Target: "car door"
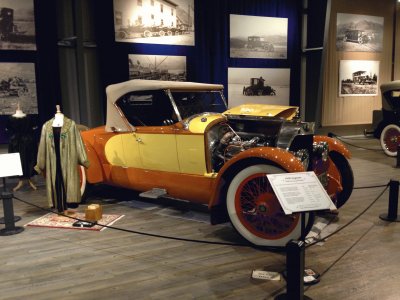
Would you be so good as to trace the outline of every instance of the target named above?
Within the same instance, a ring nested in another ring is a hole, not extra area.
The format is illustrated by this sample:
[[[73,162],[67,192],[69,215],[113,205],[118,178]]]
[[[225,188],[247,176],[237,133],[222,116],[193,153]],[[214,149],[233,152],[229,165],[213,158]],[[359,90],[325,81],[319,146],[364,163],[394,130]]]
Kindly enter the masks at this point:
[[[124,96],[123,98],[117,101],[117,104],[123,112],[129,123],[135,127],[134,132],[124,136],[123,140],[125,161],[127,167],[138,167],[145,170],[149,170],[171,172],[179,172],[179,168],[175,132],[173,124],[176,120],[173,120],[173,108],[169,98],[163,90],[133,92]]]
[[[152,170],[170,172],[179,172],[179,166],[177,153],[176,138],[174,129],[168,125],[167,127],[155,128],[138,127],[136,132],[132,136],[132,137],[138,145],[141,160],[142,168],[148,170]]]

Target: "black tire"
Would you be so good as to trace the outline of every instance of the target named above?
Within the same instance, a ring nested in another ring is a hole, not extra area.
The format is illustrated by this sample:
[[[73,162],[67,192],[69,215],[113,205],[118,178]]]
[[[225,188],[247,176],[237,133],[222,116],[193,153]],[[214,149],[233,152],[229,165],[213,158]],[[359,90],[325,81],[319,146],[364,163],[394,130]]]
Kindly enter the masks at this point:
[[[345,157],[341,154],[337,152],[333,151],[328,154],[330,158],[335,165],[340,174],[341,178],[341,182],[343,189],[337,196],[336,203],[337,208],[343,206],[350,197],[352,193],[354,185],[354,178],[352,169],[349,163]]]
[[[121,31],[119,33],[118,31],[118,35],[117,33],[119,39],[126,39],[127,38],[127,34],[125,32]]]

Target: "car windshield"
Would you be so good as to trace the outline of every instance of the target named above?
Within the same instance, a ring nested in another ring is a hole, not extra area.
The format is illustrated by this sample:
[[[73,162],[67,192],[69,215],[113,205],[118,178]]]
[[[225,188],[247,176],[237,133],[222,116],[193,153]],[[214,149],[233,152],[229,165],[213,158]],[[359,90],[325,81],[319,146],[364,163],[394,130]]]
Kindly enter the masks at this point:
[[[185,119],[193,115],[198,114],[205,112],[212,112],[221,113],[227,110],[226,104],[220,91],[180,91],[171,91],[172,96],[177,106],[179,112],[182,118]]]

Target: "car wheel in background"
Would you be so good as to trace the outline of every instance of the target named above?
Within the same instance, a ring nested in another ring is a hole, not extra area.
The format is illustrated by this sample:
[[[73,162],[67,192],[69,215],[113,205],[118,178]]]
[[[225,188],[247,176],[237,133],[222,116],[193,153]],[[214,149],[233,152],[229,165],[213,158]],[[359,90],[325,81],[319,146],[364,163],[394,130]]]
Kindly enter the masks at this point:
[[[394,124],[389,124],[383,129],[381,133],[380,140],[381,146],[386,155],[394,157],[397,156],[397,148],[398,144],[400,141],[400,127]]]

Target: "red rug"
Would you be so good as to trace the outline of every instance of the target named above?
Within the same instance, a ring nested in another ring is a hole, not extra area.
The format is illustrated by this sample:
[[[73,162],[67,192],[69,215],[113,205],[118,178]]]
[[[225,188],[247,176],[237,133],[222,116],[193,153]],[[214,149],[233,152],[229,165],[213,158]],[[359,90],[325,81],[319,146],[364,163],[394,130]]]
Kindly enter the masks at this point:
[[[78,220],[63,216],[61,216],[54,213],[49,213],[45,215],[28,223],[24,226],[41,227],[55,228],[72,229],[82,230],[101,231],[107,228],[96,224],[92,227],[77,227],[72,225]],[[110,226],[123,217],[125,215],[111,215],[103,214],[102,219],[97,222],[98,224]],[[73,217],[81,220],[85,220],[85,214],[77,212],[71,215]]]

